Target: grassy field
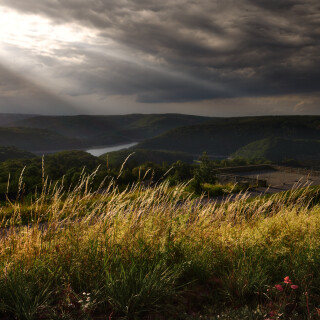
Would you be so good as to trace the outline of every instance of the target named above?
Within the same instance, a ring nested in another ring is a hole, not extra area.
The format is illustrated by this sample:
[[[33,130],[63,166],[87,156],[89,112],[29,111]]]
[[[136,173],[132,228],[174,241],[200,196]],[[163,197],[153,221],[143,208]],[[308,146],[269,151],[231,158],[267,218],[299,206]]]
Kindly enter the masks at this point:
[[[112,182],[103,192],[90,192],[91,176],[81,178],[77,187],[72,190],[64,191],[58,185],[51,187],[45,182],[41,193],[33,197],[32,203],[26,204],[20,199],[3,203],[1,207],[2,226],[0,240],[0,319],[178,319],[185,320],[208,319],[319,319],[320,308],[320,207],[318,203],[318,188],[291,191],[285,194],[247,200],[246,194],[240,195],[234,202],[219,204],[205,202],[185,192],[186,184],[172,188],[165,182],[152,188],[146,188],[138,184],[120,193]],[[26,208],[29,222],[26,226]]]

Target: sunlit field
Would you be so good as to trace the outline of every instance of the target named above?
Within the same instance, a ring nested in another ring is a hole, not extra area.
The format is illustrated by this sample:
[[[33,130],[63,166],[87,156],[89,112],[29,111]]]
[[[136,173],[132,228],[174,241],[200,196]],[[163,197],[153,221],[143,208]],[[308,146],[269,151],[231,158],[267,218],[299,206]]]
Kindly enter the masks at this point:
[[[185,191],[186,185],[171,187],[165,182],[148,188],[139,183],[120,192],[113,182],[96,193],[91,190],[90,185],[94,175],[81,177],[77,186],[71,190],[64,190],[58,185],[52,185],[44,180],[43,189],[27,201],[21,196],[15,201],[8,199],[1,206],[0,266],[0,319],[252,319],[319,319],[320,307],[320,211],[317,188],[303,188],[269,197],[249,199],[246,194],[240,194],[236,200],[217,204],[213,201],[194,197]]]

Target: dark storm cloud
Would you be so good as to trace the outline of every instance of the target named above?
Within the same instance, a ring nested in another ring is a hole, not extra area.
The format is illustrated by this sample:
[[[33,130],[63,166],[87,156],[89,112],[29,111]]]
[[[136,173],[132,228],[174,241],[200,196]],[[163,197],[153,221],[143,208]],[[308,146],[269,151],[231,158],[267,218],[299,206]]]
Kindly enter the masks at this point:
[[[88,26],[100,35],[101,42],[111,40],[122,48],[129,56],[127,60],[115,55],[110,56],[93,52],[84,47],[73,48],[73,54],[85,56],[83,63],[75,69],[73,65],[57,65],[55,73],[61,77],[72,77],[82,89],[69,94],[87,94],[91,92],[104,94],[137,95],[139,102],[175,102],[234,97],[255,97],[260,96],[310,93],[319,91],[320,77],[320,5],[318,0],[204,0],[200,1],[184,0],[166,0],[160,1],[148,0],[41,0],[3,0],[2,4],[23,12],[34,13],[48,17],[58,24],[74,23]],[[68,47],[56,52],[58,57],[68,56]]]

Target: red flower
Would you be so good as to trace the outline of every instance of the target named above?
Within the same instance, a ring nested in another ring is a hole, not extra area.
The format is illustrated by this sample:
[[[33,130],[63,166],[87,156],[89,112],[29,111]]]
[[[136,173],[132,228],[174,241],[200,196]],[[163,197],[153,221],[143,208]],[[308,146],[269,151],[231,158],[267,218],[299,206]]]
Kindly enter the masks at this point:
[[[280,284],[276,284],[275,287],[278,291],[282,292],[284,290],[282,286]]]
[[[268,315],[272,318],[276,316],[278,314],[274,311],[270,311]]]
[[[291,288],[294,290],[298,289],[300,287],[297,285],[291,285]]]
[[[289,277],[290,276],[286,276],[284,279],[284,283],[288,284],[292,284],[292,282]]]

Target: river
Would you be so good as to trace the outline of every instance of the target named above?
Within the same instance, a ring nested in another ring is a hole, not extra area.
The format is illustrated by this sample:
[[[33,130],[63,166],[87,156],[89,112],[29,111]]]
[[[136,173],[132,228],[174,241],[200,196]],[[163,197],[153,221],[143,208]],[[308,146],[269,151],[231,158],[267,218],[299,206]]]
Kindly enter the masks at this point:
[[[105,153],[122,150],[122,149],[126,149],[134,146],[138,144],[137,142],[131,142],[133,143],[121,144],[122,145],[106,146],[96,147],[85,150],[87,152],[93,155],[94,156],[99,156]]]

